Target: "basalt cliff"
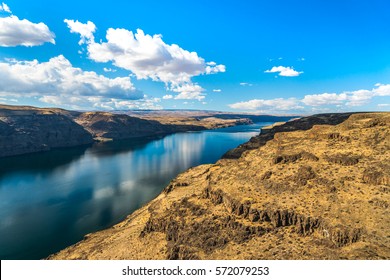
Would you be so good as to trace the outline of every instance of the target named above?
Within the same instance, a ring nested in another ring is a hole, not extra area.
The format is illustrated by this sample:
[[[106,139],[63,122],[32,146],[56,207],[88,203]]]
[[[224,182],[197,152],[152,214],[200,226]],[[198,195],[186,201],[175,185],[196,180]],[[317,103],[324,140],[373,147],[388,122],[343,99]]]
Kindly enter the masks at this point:
[[[390,113],[358,113],[354,114],[327,114],[304,118],[271,127],[247,143],[226,154],[224,158],[215,163],[192,168],[173,179],[160,195],[113,227],[103,231],[87,235],[84,240],[53,255],[48,259],[390,259],[390,253]]]
[[[66,147],[89,144],[93,142],[93,137],[81,126],[72,120],[74,116],[74,112],[58,109],[42,109],[34,107],[24,106],[12,106],[0,105],[0,157],[7,156],[17,155],[35,152],[47,151],[53,148]]]

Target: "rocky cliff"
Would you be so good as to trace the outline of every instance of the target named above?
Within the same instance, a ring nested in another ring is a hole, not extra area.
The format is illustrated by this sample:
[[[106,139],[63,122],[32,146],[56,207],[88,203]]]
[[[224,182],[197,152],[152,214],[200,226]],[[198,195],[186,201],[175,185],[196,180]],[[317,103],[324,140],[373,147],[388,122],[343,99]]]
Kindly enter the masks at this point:
[[[195,167],[180,175],[171,182],[159,196],[112,228],[86,236],[85,240],[49,257],[53,259],[390,259],[390,217],[389,213],[390,195],[390,113],[365,113],[342,115],[324,115],[306,118],[302,127],[302,120],[287,123],[268,130],[272,136],[269,140],[241,150],[236,159],[221,159],[217,163]],[[328,125],[336,120],[337,125]]]
[[[174,131],[156,121],[150,120],[146,120],[122,114],[114,114],[106,112],[87,112],[81,114],[74,119],[77,123],[84,127],[96,139],[112,139],[117,140],[138,137],[142,137],[154,135],[171,133]]]
[[[34,152],[46,151],[52,148],[67,147],[88,144],[93,142],[92,136],[81,126],[76,123],[71,119],[72,113],[68,111],[57,109],[42,109],[31,107],[23,107],[3,106],[0,106],[0,157],[4,156],[17,155]]]

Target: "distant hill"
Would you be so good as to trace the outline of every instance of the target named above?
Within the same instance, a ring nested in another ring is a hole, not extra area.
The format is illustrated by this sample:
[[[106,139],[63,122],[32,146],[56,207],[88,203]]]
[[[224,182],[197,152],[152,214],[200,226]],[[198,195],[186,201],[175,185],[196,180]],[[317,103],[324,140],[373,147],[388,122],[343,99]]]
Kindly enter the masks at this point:
[[[223,114],[219,112],[191,111],[139,111],[113,112],[83,112],[71,111],[58,108],[40,108],[29,106],[18,106],[0,105],[0,157],[17,155],[35,152],[47,151],[53,148],[67,147],[90,144],[96,141],[108,141],[142,137],[153,137],[177,132],[194,131],[246,124],[254,122],[250,115]],[[289,117],[272,117],[276,120],[287,120]],[[263,121],[269,121],[268,115]]]

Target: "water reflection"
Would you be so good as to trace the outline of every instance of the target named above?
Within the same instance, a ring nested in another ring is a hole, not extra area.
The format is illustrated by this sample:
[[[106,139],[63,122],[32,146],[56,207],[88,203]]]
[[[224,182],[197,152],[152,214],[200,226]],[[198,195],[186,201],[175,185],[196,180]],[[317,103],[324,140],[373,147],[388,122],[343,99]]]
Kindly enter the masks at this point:
[[[136,140],[94,144],[90,147],[67,149],[38,154],[5,159],[0,163],[0,259],[35,259],[42,258],[82,239],[85,234],[106,228],[118,222],[159,194],[172,178],[190,167],[205,163],[215,162],[229,149],[235,147],[258,133],[259,125],[241,127],[192,133],[179,133],[151,141]]]
[[[80,146],[76,148],[72,148],[56,149],[52,151],[48,152],[35,153],[26,155],[12,157],[2,158],[0,160],[0,178],[6,174],[12,173],[14,171],[21,172],[19,171],[37,172],[41,172],[47,170],[52,170],[63,165],[66,165],[74,161],[83,156],[88,147],[91,147],[87,145],[85,146]]]

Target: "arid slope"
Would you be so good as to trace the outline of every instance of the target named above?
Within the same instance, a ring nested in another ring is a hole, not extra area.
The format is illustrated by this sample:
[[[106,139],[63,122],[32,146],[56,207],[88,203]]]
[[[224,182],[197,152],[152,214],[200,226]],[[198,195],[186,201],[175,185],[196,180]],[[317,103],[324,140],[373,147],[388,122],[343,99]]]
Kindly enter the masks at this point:
[[[175,178],[158,197],[112,228],[88,235],[84,240],[50,257],[52,259],[390,259],[390,217],[389,213],[390,195],[390,113],[352,114],[346,121],[338,125],[315,125],[309,130],[277,133],[268,141],[254,149],[243,151],[238,159],[223,159],[214,164],[204,165],[193,168]],[[285,124],[291,126],[293,122]]]

